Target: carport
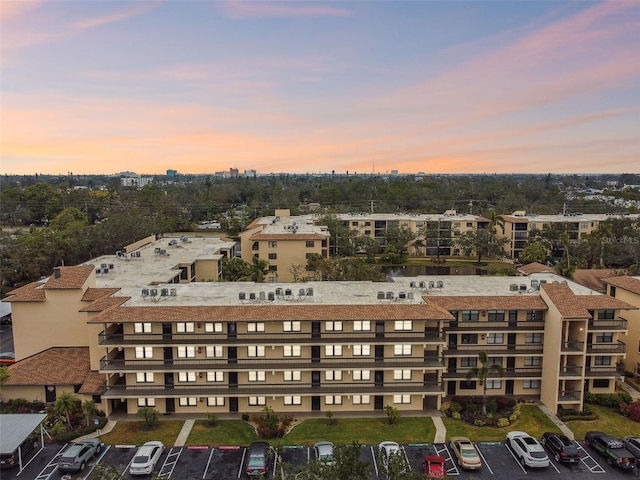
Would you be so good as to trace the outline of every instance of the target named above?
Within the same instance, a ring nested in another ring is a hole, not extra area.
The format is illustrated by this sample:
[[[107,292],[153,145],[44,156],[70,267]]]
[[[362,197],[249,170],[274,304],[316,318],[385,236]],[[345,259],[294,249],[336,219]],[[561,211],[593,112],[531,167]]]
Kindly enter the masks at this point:
[[[44,431],[42,423],[48,415],[45,414],[2,414],[0,417],[0,455],[11,455],[17,452],[18,458],[18,465],[21,472],[24,468],[22,454],[22,444],[30,435],[35,430],[40,426],[40,444],[44,448]]]

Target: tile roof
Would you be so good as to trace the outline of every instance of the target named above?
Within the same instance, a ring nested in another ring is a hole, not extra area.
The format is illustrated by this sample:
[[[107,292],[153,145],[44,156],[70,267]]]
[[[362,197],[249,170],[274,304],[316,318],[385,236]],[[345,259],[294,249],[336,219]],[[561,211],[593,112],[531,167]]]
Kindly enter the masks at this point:
[[[10,302],[43,302],[47,299],[44,290],[42,290],[43,282],[39,281],[37,282],[33,282],[24,286],[11,291],[3,301]]]
[[[528,310],[547,310],[547,306],[539,295],[521,295],[519,296],[512,295],[508,296],[444,296],[422,297],[429,304],[433,304],[438,305],[450,311],[459,310]]]
[[[628,290],[633,293],[640,294],[640,277],[621,276],[617,276],[604,279],[603,280],[605,283]]]
[[[10,375],[4,385],[44,385],[48,384],[63,385],[79,385],[84,383],[90,368],[90,362],[89,347],[53,347],[21,360],[8,367]]]
[[[97,371],[90,371],[87,375],[83,384],[78,393],[83,394],[95,394],[99,395],[103,393],[106,389],[106,378],[104,374],[102,374]]]
[[[54,272],[57,270],[61,273],[59,277],[55,274],[48,278],[44,287],[46,289],[76,289],[82,287],[91,273],[95,268],[91,265],[87,265],[83,266],[67,266],[55,267]]]
[[[92,302],[101,298],[112,295],[120,290],[119,288],[88,288],[84,293],[81,301],[85,302]]]
[[[609,309],[637,309],[636,307],[627,303],[610,296],[597,294],[595,295],[575,295],[571,289],[565,284],[547,284],[540,285],[564,318],[593,318],[588,310]]]
[[[116,307],[121,305],[130,299],[130,297],[104,297],[97,300],[79,310],[81,312],[101,312],[113,307]]]
[[[572,276],[573,281],[596,291],[604,291],[605,287],[604,280],[609,277],[617,276],[626,272],[616,269],[593,269],[577,269]]]
[[[272,234],[259,232],[249,237],[252,240],[267,240],[271,241],[282,240],[326,240],[329,236],[316,233],[284,233]]]
[[[119,322],[172,322],[230,320],[247,321],[319,320],[335,320],[364,319],[376,320],[391,319],[404,319],[425,320],[453,319],[445,309],[437,305],[414,304],[404,305],[333,305],[307,304],[305,305],[247,305],[225,306],[171,306],[123,307],[111,309],[99,315],[87,323]]]
[[[555,273],[555,269],[546,265],[537,262],[534,262],[524,265],[517,270],[525,275],[529,275],[533,273]]]

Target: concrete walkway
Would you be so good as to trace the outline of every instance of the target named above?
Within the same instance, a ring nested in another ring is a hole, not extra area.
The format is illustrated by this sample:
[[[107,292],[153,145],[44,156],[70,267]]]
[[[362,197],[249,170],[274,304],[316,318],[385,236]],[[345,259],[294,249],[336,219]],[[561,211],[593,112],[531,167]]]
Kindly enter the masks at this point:
[[[195,422],[195,419],[187,419],[184,423],[182,428],[175,441],[174,446],[179,447],[184,446],[192,428]]]
[[[105,424],[104,428],[100,430],[100,435],[108,433],[114,428],[117,422],[118,421],[112,421],[110,420]],[[81,441],[85,439],[91,438],[95,438],[99,437],[98,432],[98,431],[96,431],[89,434],[76,438],[74,441]]]
[[[445,443],[447,430],[443,422],[441,417],[431,417],[434,424],[436,428],[436,431],[434,439],[434,443]]]
[[[540,402],[538,405],[542,412],[546,414],[549,419],[560,429],[562,433],[568,437],[569,439],[574,440],[574,433],[554,414],[544,405]]]
[[[630,386],[622,380],[618,379],[616,379],[616,383],[619,388],[630,394],[633,400],[636,401],[640,401],[640,392],[639,392],[632,387]]]

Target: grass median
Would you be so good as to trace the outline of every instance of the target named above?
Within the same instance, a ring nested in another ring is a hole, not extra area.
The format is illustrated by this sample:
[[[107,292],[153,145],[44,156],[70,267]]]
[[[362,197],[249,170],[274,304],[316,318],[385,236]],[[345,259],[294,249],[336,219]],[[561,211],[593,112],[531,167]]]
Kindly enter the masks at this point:
[[[575,440],[584,440],[586,432],[593,430],[602,431],[618,438],[622,438],[626,436],[637,435],[640,430],[640,424],[629,419],[617,413],[611,408],[591,404],[587,407],[598,415],[598,419],[589,421],[579,420],[569,421],[565,424],[574,432]]]
[[[158,427],[152,430],[147,427],[144,421],[118,421],[113,429],[109,432],[100,436],[101,441],[107,444],[118,445],[141,445],[148,441],[162,441],[165,446],[173,446],[184,424],[184,421],[176,420],[163,420],[158,423]]]

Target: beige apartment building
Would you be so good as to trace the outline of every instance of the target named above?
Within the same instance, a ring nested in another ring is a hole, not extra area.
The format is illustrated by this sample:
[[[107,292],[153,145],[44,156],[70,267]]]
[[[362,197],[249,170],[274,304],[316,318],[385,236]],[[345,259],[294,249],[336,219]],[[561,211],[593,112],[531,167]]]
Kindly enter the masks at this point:
[[[267,405],[279,412],[373,412],[391,405],[405,412],[431,412],[453,395],[478,395],[482,386],[465,378],[483,350],[506,370],[503,377],[490,377],[489,394],[541,400],[554,412],[561,408],[581,408],[585,391],[614,392],[616,363],[625,358],[626,317],[635,307],[626,301],[598,293],[550,273],[536,273],[526,277],[444,276],[397,277],[389,282],[232,283],[211,281],[220,250],[233,253],[227,243],[203,238],[155,239],[151,237],[126,250],[74,267],[58,267],[52,276],[14,291],[7,301],[12,301],[17,363],[10,367],[11,379],[0,389],[3,399],[22,397],[52,402],[57,392],[70,390],[95,399],[108,414],[116,412],[134,414],[140,406],[152,406],[164,413],[229,414],[258,412]],[[65,376],[55,376],[55,367],[42,368],[40,375],[31,375],[29,365],[54,365],[64,365]]]
[[[640,277],[620,276],[618,277],[607,278],[603,280],[607,285],[607,294],[615,298],[630,304],[634,305],[637,309],[624,312],[624,320],[626,323],[627,331],[621,338],[626,343],[627,347],[626,357],[623,359],[624,371],[632,372],[636,380],[640,380]]]
[[[498,235],[509,240],[505,247],[506,254],[512,258],[517,259],[529,240],[531,231],[542,231],[546,228],[554,226],[561,231],[567,233],[570,241],[575,242],[579,240],[585,235],[589,234],[596,230],[601,223],[613,218],[630,218],[635,219],[639,218],[640,214],[573,214],[539,215],[517,210],[510,215],[500,215],[504,222],[504,230],[497,228]]]

